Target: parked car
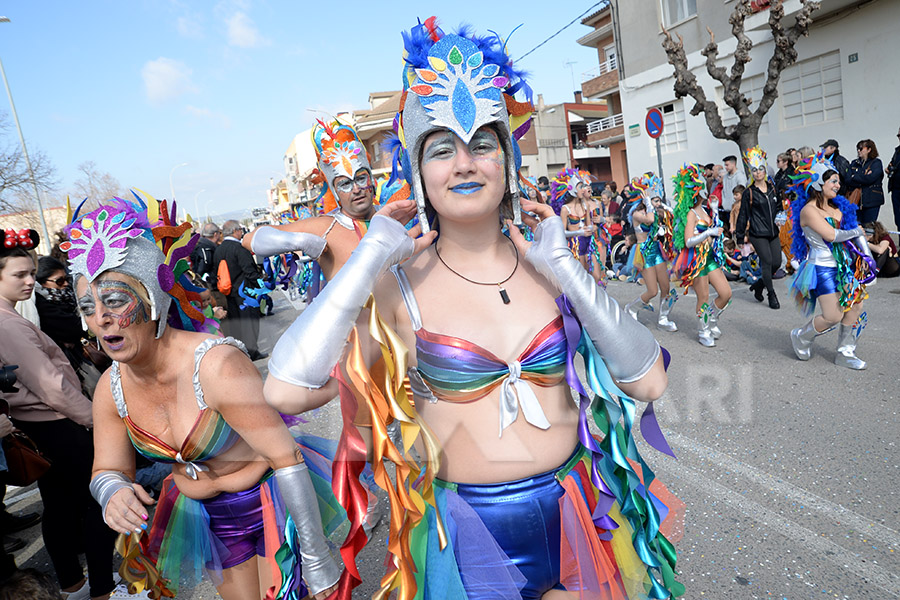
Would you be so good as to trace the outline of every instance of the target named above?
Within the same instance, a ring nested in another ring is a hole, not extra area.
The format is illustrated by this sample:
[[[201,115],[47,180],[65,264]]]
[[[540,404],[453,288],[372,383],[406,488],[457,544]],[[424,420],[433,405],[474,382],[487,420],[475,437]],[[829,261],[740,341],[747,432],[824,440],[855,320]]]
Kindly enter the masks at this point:
[[[598,199],[603,191],[607,187],[607,182],[603,181],[604,182],[591,182],[591,192],[593,197]]]

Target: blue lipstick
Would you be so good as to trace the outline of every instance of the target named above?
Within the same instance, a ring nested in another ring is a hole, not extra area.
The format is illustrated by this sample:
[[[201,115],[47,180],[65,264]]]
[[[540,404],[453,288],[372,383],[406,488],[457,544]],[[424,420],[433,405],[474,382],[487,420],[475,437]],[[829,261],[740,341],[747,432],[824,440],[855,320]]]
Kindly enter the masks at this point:
[[[452,191],[459,194],[464,194],[466,195],[474,193],[480,190],[484,185],[473,182],[468,182],[466,183],[460,184],[451,188],[451,192]]]

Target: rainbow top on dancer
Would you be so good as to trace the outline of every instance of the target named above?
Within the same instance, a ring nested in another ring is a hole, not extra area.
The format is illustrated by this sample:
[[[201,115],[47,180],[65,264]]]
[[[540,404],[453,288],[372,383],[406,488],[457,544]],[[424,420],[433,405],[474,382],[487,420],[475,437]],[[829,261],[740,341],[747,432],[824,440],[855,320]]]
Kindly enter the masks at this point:
[[[134,188],[131,192],[136,202],[115,197],[106,204],[83,216],[78,216],[84,200],[73,213],[68,206],[70,224],[64,229],[69,239],[60,245],[60,249],[67,253],[76,286],[80,277],[85,277],[90,284],[101,274],[110,270],[130,276],[140,282],[148,295],[151,311],[150,320],[158,321],[156,337],[161,337],[167,324],[189,331],[212,331],[203,314],[192,305],[191,301],[200,302],[200,289],[191,283],[187,274],[190,267],[188,258],[199,238],[199,234],[191,234],[191,222],[177,224],[175,202],[169,212],[166,200],[160,202],[140,190]]]
[[[400,111],[395,118],[396,139],[389,142],[394,158],[394,174],[401,168],[412,189],[424,234],[430,227],[426,213],[426,200],[418,159],[425,139],[430,132],[443,129],[450,131],[468,144],[481,126],[490,125],[495,128],[503,148],[506,162],[507,189],[512,201],[514,223],[521,224],[519,201],[518,172],[521,165],[521,154],[517,141],[529,130],[532,111],[531,89],[525,81],[522,72],[514,68],[506,50],[506,42],[497,35],[477,36],[464,25],[455,33],[447,34],[437,24],[435,16],[403,33],[404,46],[403,91]],[[514,96],[521,91],[524,101],[517,101]]]

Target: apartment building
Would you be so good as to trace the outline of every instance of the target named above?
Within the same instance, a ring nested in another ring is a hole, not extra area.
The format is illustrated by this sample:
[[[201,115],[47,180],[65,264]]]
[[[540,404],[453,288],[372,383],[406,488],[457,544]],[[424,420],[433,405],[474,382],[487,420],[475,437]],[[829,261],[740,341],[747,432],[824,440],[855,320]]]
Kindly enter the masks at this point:
[[[895,136],[900,120],[896,107],[900,92],[900,79],[891,67],[900,50],[896,27],[900,20],[900,2],[893,0],[822,0],[806,38],[800,38],[796,46],[799,60],[781,74],[778,98],[759,129],[759,140],[774,165],[775,155],[789,147],[818,146],[831,137],[840,141],[842,154],[853,160],[857,141],[871,137],[882,154],[888,156],[896,143]],[[703,115],[691,116],[692,98],[675,99],[672,69],[661,46],[663,27],[683,38],[689,65],[709,97],[717,101],[726,127],[738,121],[732,110],[723,103],[721,85],[708,76],[700,50],[709,42],[708,28],[713,31],[719,46],[719,65],[731,68],[735,43],[728,20],[737,0],[611,0],[609,10],[610,30],[614,32],[614,55],[603,53],[614,58],[618,73],[618,92],[627,149],[628,171],[634,173],[657,169],[656,145],[644,130],[645,111],[656,106],[664,113],[664,131],[661,138],[662,166],[667,179],[686,162],[720,162],[725,155],[738,153],[736,144],[715,139],[709,132]],[[745,31],[754,44],[751,63],[747,63],[742,86],[753,110],[759,103],[773,44],[768,24],[768,1],[756,0],[752,5],[757,12],[745,20]],[[785,0],[785,26],[793,25],[801,0]]]

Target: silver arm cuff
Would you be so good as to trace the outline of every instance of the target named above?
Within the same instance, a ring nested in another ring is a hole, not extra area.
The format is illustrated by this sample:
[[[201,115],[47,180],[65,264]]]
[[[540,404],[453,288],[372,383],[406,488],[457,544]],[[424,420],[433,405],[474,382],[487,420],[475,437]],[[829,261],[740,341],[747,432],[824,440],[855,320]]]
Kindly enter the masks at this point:
[[[685,242],[685,246],[689,248],[695,247],[710,237],[710,230],[708,229],[704,231],[687,239]]]
[[[859,236],[864,235],[864,231],[859,227],[852,229],[848,230],[838,229],[835,230],[835,235],[833,243],[839,243],[852,240]]]
[[[534,231],[535,239],[525,258],[552,284],[569,299],[588,335],[603,358],[612,376],[619,382],[626,383],[638,380],[646,374],[655,363],[660,353],[660,347],[649,330],[628,315],[592,278],[567,247],[560,217],[552,217],[541,221]]]
[[[106,508],[112,496],[120,490],[125,488],[132,489],[132,481],[120,471],[103,471],[94,476],[91,480],[89,488],[91,494],[101,507],[102,515],[104,522],[109,525],[106,518]]]
[[[296,465],[275,470],[280,493],[287,509],[295,524],[301,557],[302,575],[312,596],[336,584],[341,577],[341,569],[335,559],[323,531],[321,517],[315,492],[306,464],[302,462]]]
[[[311,233],[283,231],[270,226],[264,226],[255,230],[251,243],[251,250],[256,254],[263,257],[281,254],[289,252],[300,251],[313,259],[318,259],[326,247],[326,239]]]
[[[270,375],[280,380],[300,387],[319,388],[327,382],[334,366],[340,359],[344,346],[361,310],[381,275],[391,266],[411,256],[415,245],[404,227],[394,219],[377,214],[372,220],[365,236],[335,277],[284,333],[275,346],[268,365]]]
[[[576,230],[565,230],[565,236],[567,239],[579,237],[586,235],[584,228]]]

